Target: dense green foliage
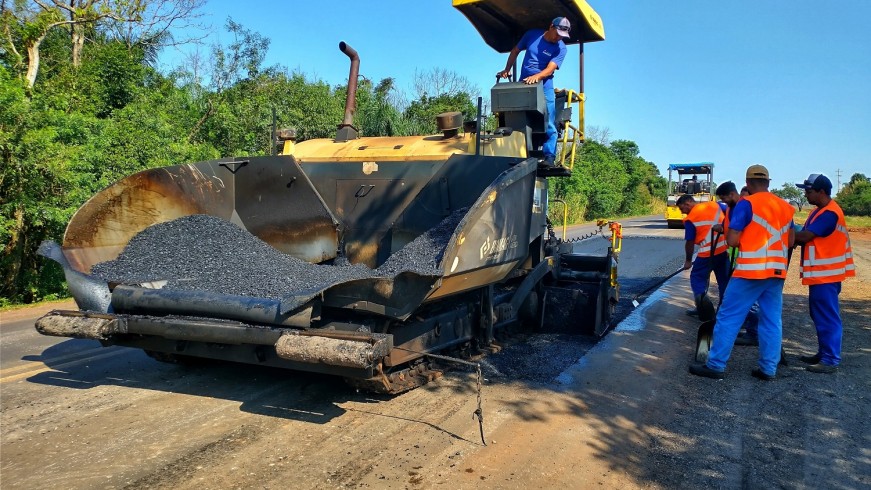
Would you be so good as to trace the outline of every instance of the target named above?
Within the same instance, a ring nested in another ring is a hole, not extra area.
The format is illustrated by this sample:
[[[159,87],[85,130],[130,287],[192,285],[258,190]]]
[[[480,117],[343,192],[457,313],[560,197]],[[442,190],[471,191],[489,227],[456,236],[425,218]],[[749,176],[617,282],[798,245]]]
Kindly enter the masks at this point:
[[[666,195],[667,180],[662,177],[654,164],[645,160],[639,156],[639,148],[633,141],[617,140],[606,146],[595,141],[589,141],[582,146],[576,160],[572,176],[566,179],[554,179],[552,198],[564,199],[569,209],[569,223],[600,218],[634,215],[649,213],[655,199],[662,201]],[[562,208],[552,206],[551,219],[556,223],[562,223]]]
[[[273,110],[279,127],[295,127],[299,139],[332,137],[343,116],[347,89],[280,68],[262,66],[270,41],[230,20],[226,27],[235,41],[212,49],[207,80],[191,66],[165,74],[154,69],[154,36],[141,43],[115,37],[98,22],[90,26],[78,60],[74,64],[69,33],[59,29],[46,30],[40,42],[40,67],[32,83],[27,77],[26,51],[0,47],[0,240],[0,304],[32,302],[66,295],[61,268],[35,254],[43,239],[61,240],[70,216],[94,193],[125,176],[149,168],[236,155],[262,155],[272,152],[271,130]],[[571,179],[556,179],[552,197],[566,200],[572,210],[569,221],[645,213],[655,196],[663,199],[665,183],[653,164],[641,158],[636,143],[619,140],[607,146],[591,141],[580,150]],[[429,89],[406,102],[389,78],[376,83],[362,77],[359,83],[355,124],[364,136],[437,133],[434,115],[447,110],[461,111],[468,120],[475,116],[474,94],[458,89]],[[13,43],[26,39],[27,24],[5,12],[1,20]],[[438,70],[438,85],[451,73]]]
[[[842,208],[846,215],[859,216],[871,216],[871,180],[862,173],[856,173],[851,178],[849,183],[844,186],[835,198],[838,203]]]
[[[847,216],[871,216],[871,182],[864,174],[856,173],[834,198]],[[808,202],[803,190],[791,183],[784,183],[781,189],[771,190],[774,194],[786,200],[795,206],[801,211]]]

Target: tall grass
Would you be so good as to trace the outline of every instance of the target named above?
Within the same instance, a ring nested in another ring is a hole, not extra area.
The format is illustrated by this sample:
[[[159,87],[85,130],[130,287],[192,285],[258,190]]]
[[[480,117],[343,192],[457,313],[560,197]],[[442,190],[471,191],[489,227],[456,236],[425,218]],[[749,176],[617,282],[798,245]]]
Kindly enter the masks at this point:
[[[666,202],[657,198],[653,198],[649,206],[650,210],[650,214],[657,214],[664,215],[667,207]]]

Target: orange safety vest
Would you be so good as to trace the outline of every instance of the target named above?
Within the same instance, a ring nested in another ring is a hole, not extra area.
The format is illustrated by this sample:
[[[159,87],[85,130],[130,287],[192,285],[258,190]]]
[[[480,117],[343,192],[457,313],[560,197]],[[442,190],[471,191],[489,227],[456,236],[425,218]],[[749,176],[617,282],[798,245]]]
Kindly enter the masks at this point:
[[[745,198],[751,205],[753,214],[751,222],[745,227],[740,236],[737,256],[733,276],[749,279],[785,278],[787,273],[789,236],[794,210],[786,201],[769,192],[759,192]]]
[[[698,257],[704,258],[711,256],[711,247],[712,239],[711,228],[714,224],[723,223],[725,214],[720,207],[718,203],[711,201],[698,203],[694,206],[687,215],[686,220],[692,222],[696,229],[695,242],[698,252]],[[714,255],[718,255],[726,251],[727,247],[726,243],[725,234],[719,234],[714,250]]]
[[[841,282],[847,277],[855,277],[855,266],[853,260],[852,250],[843,212],[839,205],[832,199],[827,205],[819,209],[806,224],[810,224],[825,211],[833,211],[837,216],[837,223],[835,231],[827,237],[818,236],[804,245],[800,269],[802,284],[807,285]]]

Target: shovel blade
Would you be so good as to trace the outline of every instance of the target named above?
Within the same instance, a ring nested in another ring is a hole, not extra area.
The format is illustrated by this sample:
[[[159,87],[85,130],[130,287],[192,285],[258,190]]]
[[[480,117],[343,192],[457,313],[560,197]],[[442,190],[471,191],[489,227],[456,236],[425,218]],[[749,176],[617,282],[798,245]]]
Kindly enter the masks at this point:
[[[696,343],[695,358],[696,362],[704,363],[707,361],[713,338],[714,324],[715,324],[714,320],[710,320],[704,322],[699,326]]]
[[[699,320],[705,322],[714,320],[716,313],[715,308],[710,298],[705,293],[696,297],[696,306],[698,313]]]

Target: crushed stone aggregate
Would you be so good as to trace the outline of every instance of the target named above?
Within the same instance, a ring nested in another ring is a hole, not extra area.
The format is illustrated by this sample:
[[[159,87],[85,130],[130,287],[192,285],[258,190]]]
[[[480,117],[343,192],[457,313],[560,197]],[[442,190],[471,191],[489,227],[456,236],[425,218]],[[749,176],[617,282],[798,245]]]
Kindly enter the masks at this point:
[[[131,284],[160,281],[167,281],[163,288],[170,290],[202,291],[234,295],[269,298],[279,298],[315,289],[322,290],[336,284],[353,280],[377,277],[390,277],[408,271],[423,275],[441,275],[439,267],[443,253],[458,223],[465,215],[467,207],[455,212],[390,256],[384,264],[374,270],[362,265],[340,260],[334,265],[313,264],[283,253],[236,225],[217,217],[206,215],[191,215],[150,226],[132,238],[120,255],[114,260],[94,265],[90,274],[108,282]]]

